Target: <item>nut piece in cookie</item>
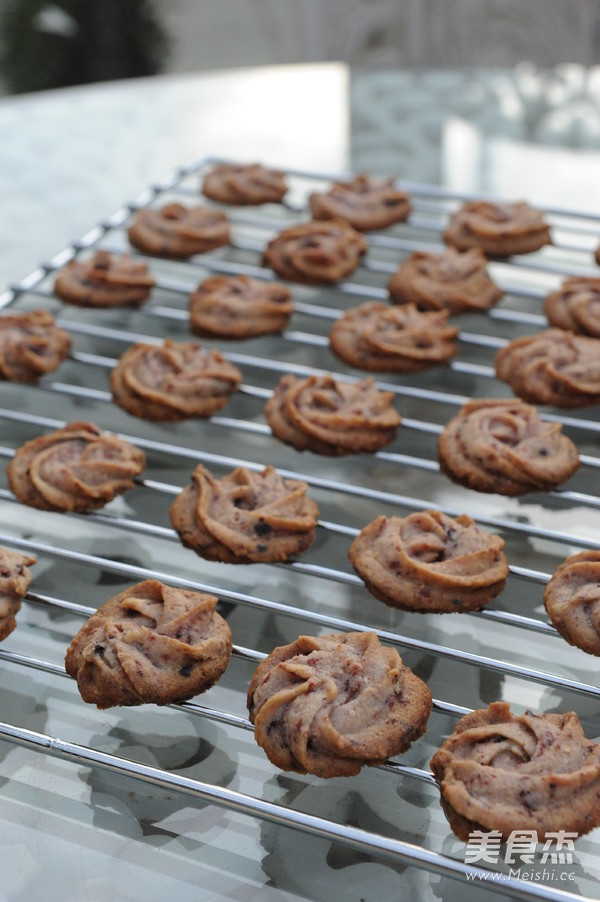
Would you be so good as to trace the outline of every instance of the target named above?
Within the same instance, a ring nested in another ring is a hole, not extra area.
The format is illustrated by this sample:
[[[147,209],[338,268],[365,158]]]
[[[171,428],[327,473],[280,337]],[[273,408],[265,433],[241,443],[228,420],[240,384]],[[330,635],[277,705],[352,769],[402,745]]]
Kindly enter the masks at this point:
[[[216,612],[217,597],[164,585],[156,580],[146,580],[124,591],[109,600],[92,615],[74,638],[66,654],[65,665],[68,674],[76,679],[83,700],[102,709],[117,706],[130,706],[150,703],[161,705],[183,701],[207,690],[218,680],[227,667],[232,652],[231,633],[228,623]]]
[[[0,379],[30,383],[36,383],[42,375],[54,371],[68,355],[71,347],[71,339],[69,333],[55,325],[53,317],[49,312],[40,309],[25,313],[10,313],[0,316]]]
[[[134,487],[133,479],[141,473],[145,466],[145,454],[131,443],[101,429],[91,422],[73,422],[60,429],[27,442],[16,451],[7,468],[9,486],[20,502],[41,510],[56,511],[85,512],[103,507],[116,496]]]
[[[576,713],[536,715],[530,712],[514,716],[506,702],[494,702],[486,709],[473,711],[460,719],[454,731],[432,758],[431,767],[441,790],[441,803],[453,831],[464,842],[472,831],[499,831],[505,841],[514,830],[535,830],[541,843],[545,834],[561,830],[582,835],[600,825],[600,744],[587,740]]]
[[[551,244],[550,230],[542,212],[532,207],[527,202],[505,203],[494,203],[479,200],[466,203],[452,215],[443,237],[446,243],[460,250],[466,250],[472,247],[480,247],[487,256],[500,257],[533,252],[545,245]]]
[[[600,338],[600,278],[574,276],[565,278],[560,288],[556,291],[550,293],[544,300],[544,312],[551,325],[577,334]]]
[[[504,540],[480,529],[470,517],[463,515],[453,519],[436,510],[425,510],[403,518],[379,516],[364,528],[353,542],[349,551],[350,561],[372,595],[390,606],[421,613],[444,613],[478,610],[502,592],[508,573],[508,563],[503,552]]]
[[[157,421],[177,421],[192,417],[208,417],[225,406],[231,395],[237,388],[242,378],[240,371],[217,351],[212,349],[205,349],[193,342],[177,343],[167,339],[162,346],[141,343],[135,344],[126,350],[111,373],[111,388],[115,402],[133,415]]]
[[[277,170],[268,168],[258,163],[251,164],[224,164],[216,165],[204,178],[202,188],[204,195],[216,201],[231,205],[258,205],[281,202],[287,191],[287,185],[283,173]]]
[[[379,391],[371,377],[355,383],[338,381],[332,375],[316,376],[300,379],[287,374],[280,381],[264,409],[266,418],[275,436],[300,451],[309,450],[319,454],[335,456],[361,452],[374,452],[386,446],[394,440],[401,418],[392,405],[394,393]]]
[[[32,577],[28,568],[36,563],[36,557],[29,555],[25,555],[12,551],[0,546],[0,641],[4,640],[16,627],[16,616],[20,609],[22,600],[30,586]]]
[[[272,763],[283,770],[314,774],[324,778],[356,775],[362,767],[376,765],[404,751],[425,732],[432,705],[431,694],[427,686],[406,667],[395,649],[381,645],[375,632],[363,632],[316,637],[302,636],[289,645],[276,648],[257,667],[248,690],[249,718],[255,726],[255,738]]]
[[[230,238],[228,221],[225,212],[205,207],[188,208],[178,203],[170,203],[158,209],[145,208],[139,211],[128,231],[129,241],[133,246],[150,255],[178,258],[185,258],[212,250],[228,243]]]
[[[307,485],[301,481],[282,478],[271,465],[257,474],[241,466],[221,479],[216,479],[203,465],[198,465],[192,477],[192,482],[173,502],[170,513],[172,525],[185,545],[192,548],[202,557],[229,563],[242,563],[283,561],[306,550],[314,539],[318,510],[316,503],[306,497]]]
[[[328,191],[311,193],[309,200],[312,214],[315,220],[343,219],[358,231],[365,231],[383,229],[395,223],[406,221],[411,211],[410,201],[407,194],[396,187],[394,179],[379,179],[366,174],[358,174],[350,182],[336,181]]]
[[[105,308],[140,305],[147,301],[155,282],[148,272],[146,263],[136,261],[126,254],[115,256],[103,251],[97,251],[91,259],[70,261],[58,275],[54,284],[54,293],[63,301],[80,307]]]
[[[592,655],[600,656],[600,551],[590,550],[572,555],[559,566],[546,586],[543,599],[545,608],[554,626],[567,642]]]
[[[314,221],[293,226],[284,230],[269,242],[263,256],[263,265],[271,268],[282,278],[297,282],[309,284],[324,284],[333,283],[347,276],[355,270],[367,249],[367,244],[363,236],[353,229],[346,221],[337,219],[325,221]]]
[[[456,416],[450,420],[439,437],[438,453],[441,470],[453,481],[477,491],[515,496],[537,491],[550,491],[570,477],[580,465],[576,446],[562,431],[561,425],[542,421],[535,408],[520,400],[482,399],[467,402]]]
[[[190,298],[190,325],[193,332],[201,336],[229,339],[244,339],[262,335],[281,332],[294,311],[290,289],[277,282],[268,282],[243,275],[231,276],[216,275],[209,278],[200,284]]]

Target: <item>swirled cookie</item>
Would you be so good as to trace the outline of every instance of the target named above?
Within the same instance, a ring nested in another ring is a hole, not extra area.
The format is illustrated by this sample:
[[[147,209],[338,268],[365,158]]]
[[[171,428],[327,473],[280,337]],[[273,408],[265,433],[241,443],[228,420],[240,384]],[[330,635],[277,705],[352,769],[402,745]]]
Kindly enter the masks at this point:
[[[28,568],[36,563],[36,557],[12,551],[0,546],[0,641],[4,640],[16,627],[16,617],[21,607],[21,603],[31,583],[31,574]]]
[[[190,325],[193,332],[201,336],[229,339],[244,339],[283,331],[293,312],[293,305],[290,290],[280,283],[259,280],[245,275],[227,276],[216,275],[209,278],[200,284],[190,298]]]
[[[380,516],[363,528],[349,549],[350,561],[370,592],[378,599],[390,606],[421,613],[441,613],[478,610],[502,592],[508,573],[508,563],[503,552],[504,540],[480,529],[470,517],[461,514],[455,520],[435,509],[411,514],[405,518]]]
[[[544,301],[544,312],[551,325],[577,334],[600,338],[600,278],[584,277],[567,277],[558,290],[549,294]]]
[[[41,510],[84,512],[102,507],[118,495],[134,487],[133,478],[141,473],[145,465],[145,454],[129,442],[102,430],[91,422],[73,422],[60,429],[27,442],[18,449],[7,467],[9,486],[20,502]]]
[[[440,785],[442,806],[454,833],[465,842],[472,831],[499,831],[505,841],[513,830],[536,830],[541,842],[546,833],[562,831],[584,834],[600,824],[600,744],[587,740],[576,713],[536,715],[530,712],[514,716],[506,702],[493,702],[488,709],[475,710],[461,718],[454,731],[432,758],[431,767],[435,778]]]
[[[368,247],[364,237],[343,220],[329,220],[307,222],[285,229],[269,242],[263,256],[263,265],[271,268],[282,278],[297,282],[312,284],[322,284],[333,283],[347,276],[355,270]]]
[[[420,310],[448,310],[451,315],[467,312],[487,310],[495,304],[504,292],[493,282],[487,271],[487,260],[481,248],[472,248],[462,252],[450,247],[441,253],[418,251],[411,254],[393,275],[388,284],[390,298],[393,304],[414,304]]]
[[[41,376],[56,369],[68,355],[71,347],[71,339],[69,333],[55,325],[53,317],[49,312],[40,309],[25,313],[9,313],[0,317],[0,379],[32,383],[37,382]]]
[[[279,439],[301,451],[308,450],[325,455],[336,456],[360,452],[375,452],[394,440],[401,418],[392,405],[393,393],[379,391],[371,377],[356,383],[340,382],[330,375],[299,379],[287,374],[280,381],[265,406],[265,415],[273,432]]]
[[[516,496],[536,491],[550,491],[570,477],[580,464],[576,447],[568,437],[562,434],[562,425],[542,422],[535,408],[519,400],[482,399],[467,402],[456,416],[450,420],[439,437],[438,447],[440,468],[451,480],[476,491]]]
[[[130,706],[150,703],[161,705],[184,701],[209,689],[220,678],[227,666],[232,652],[231,633],[228,623],[216,612],[217,597],[165,585],[156,580],[146,580],[114,596],[94,613],[73,639],[65,657],[65,667],[68,674],[77,680],[78,689],[84,701],[103,709],[116,706]]]
[[[201,206],[188,208],[178,203],[170,203],[158,209],[143,209],[138,212],[128,231],[129,241],[133,246],[150,255],[178,258],[187,258],[196,254],[201,254],[227,244],[230,238],[228,221],[225,212]]]
[[[442,311],[419,312],[413,304],[392,308],[385,304],[373,301],[348,310],[336,321],[329,334],[330,347],[338,357],[355,367],[366,370],[382,372],[414,373],[443,363],[459,352],[455,339],[459,329],[448,324],[448,312]]]
[[[395,223],[405,221],[411,212],[410,200],[407,193],[398,189],[393,178],[380,179],[364,174],[358,174],[350,182],[339,181],[334,183],[327,192],[313,192],[309,197],[310,209],[315,220],[344,219],[357,231],[365,231],[383,229]]]
[[[54,292],[61,300],[77,306],[95,308],[106,308],[126,306],[137,306],[147,301],[155,281],[148,273],[148,266],[144,263],[135,261],[127,254],[118,257],[103,251],[98,251],[90,259],[82,261],[76,260],[69,262],[58,275],[54,284]]]
[[[548,404],[565,408],[577,408],[600,403],[600,339],[574,335],[561,329],[549,329],[531,336],[520,337],[510,342],[497,353],[495,361],[496,373],[499,379],[507,382],[518,396],[531,403]]]
[[[287,184],[282,172],[254,163],[252,164],[218,164],[204,177],[202,188],[204,195],[219,202],[231,205],[261,205],[267,203],[279,203],[287,192]]]
[[[376,765],[406,750],[425,731],[432,704],[429,688],[402,661],[395,649],[381,645],[375,632],[325,635],[317,638],[302,636],[289,645],[277,648],[258,665],[248,689],[248,706],[251,720],[255,726],[255,738],[272,763],[283,770],[314,774],[322,778],[357,775],[362,766]]]
[[[472,247],[480,247],[487,256],[502,257],[533,252],[545,245],[551,244],[550,230],[542,212],[532,207],[527,202],[505,203],[494,203],[479,200],[465,203],[461,208],[451,215],[448,225],[443,237],[447,243],[461,250],[466,250]]]
[[[177,421],[194,416],[207,417],[224,407],[242,379],[241,372],[214,349],[205,349],[193,342],[177,343],[167,339],[162,346],[140,343],[130,346],[122,355],[110,378],[112,394],[115,402],[133,415],[157,421]]]
[[[306,497],[307,486],[304,482],[282,478],[272,466],[267,466],[262,472],[254,473],[240,466],[221,479],[217,479],[200,464],[193,473],[192,482],[174,501],[170,509],[171,523],[185,545],[194,549],[201,557],[228,563],[241,563],[283,561],[306,550],[313,541],[318,515],[318,508],[314,501]]]
[[[545,608],[557,631],[571,644],[592,655],[600,656],[600,551],[589,550],[575,554],[566,559],[557,569],[546,586],[543,599]]]

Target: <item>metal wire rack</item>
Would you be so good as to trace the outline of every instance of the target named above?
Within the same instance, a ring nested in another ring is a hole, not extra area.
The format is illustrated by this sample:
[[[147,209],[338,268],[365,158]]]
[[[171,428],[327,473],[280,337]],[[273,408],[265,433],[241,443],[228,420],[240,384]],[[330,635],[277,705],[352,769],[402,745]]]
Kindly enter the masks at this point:
[[[203,203],[199,180],[214,160],[200,160],[178,169],[0,297],[0,307],[48,308],[74,339],[70,359],[37,386],[0,385],[0,456],[8,460],[23,441],[75,419],[89,419],[130,439],[146,452],[148,464],[134,491],[87,517],[36,512],[17,503],[1,477],[0,544],[37,555],[34,578],[15,631],[0,649],[3,689],[0,739],[0,782],[9,815],[43,830],[66,829],[79,856],[113,861],[111,880],[127,889],[122,898],[141,898],[167,878],[182,898],[219,897],[231,883],[284,898],[289,893],[306,898],[466,898],[483,890],[517,898],[574,899],[596,896],[598,831],[580,840],[569,875],[528,879],[500,860],[497,866],[465,864],[465,846],[453,837],[443,816],[428,761],[461,714],[500,698],[535,711],[576,710],[589,737],[599,736],[600,664],[565,643],[545,618],[542,589],[561,560],[580,548],[600,548],[600,420],[596,408],[579,413],[544,410],[543,417],[560,422],[579,447],[582,466],[564,488],[519,499],[484,496],[453,486],[439,473],[435,443],[444,423],[468,397],[509,397],[511,392],[494,378],[493,356],[508,339],[546,327],[540,301],[567,273],[593,274],[600,219],[565,210],[548,210],[554,244],[533,255],[489,264],[505,295],[492,312],[458,317],[460,354],[449,366],[413,376],[387,376],[377,384],[394,392],[403,421],[395,443],[383,452],[335,460],[297,452],[272,438],[262,408],[281,375],[334,371],[343,380],[364,377],[332,357],[327,332],[343,309],[367,299],[386,299],[389,277],[409,251],[441,246],[441,228],[460,197],[427,185],[405,184],[415,207],[408,222],[368,237],[369,251],[352,279],[327,289],[293,285],[294,317],[284,334],[237,342],[212,342],[243,371],[244,383],[220,416],[166,426],[133,418],[112,403],[107,375],[129,343],[189,337],[187,298],[210,273],[238,273],[273,278],[259,263],[266,239],[285,226],[307,218],[307,195],[334,177],[327,173],[288,172],[290,190],[284,205],[229,210],[231,245],[184,262],[148,260],[157,284],[149,302],[138,310],[82,310],[63,305],[52,293],[54,275],[69,259],[97,248],[129,250],[125,230],[133,211],[170,200]],[[350,779],[327,781],[276,772],[255,744],[245,710],[245,690],[256,663],[275,646],[305,633],[375,629],[431,687],[435,701],[428,731],[406,755]],[[234,654],[225,676],[207,695],[178,706],[100,712],[83,703],[63,667],[64,652],[84,616],[129,584],[150,577],[216,594],[233,630]],[[511,570],[505,592],[477,614],[417,615],[389,609],[370,596],[346,559],[350,540],[379,513],[402,514],[431,507],[472,516],[484,527],[502,534]],[[271,462],[283,475],[305,480],[321,511],[316,542],[300,559],[284,565],[233,566],[204,562],[182,547],[169,524],[168,507],[200,461],[219,474],[241,463],[256,470]],[[56,788],[56,798],[29,792],[32,765]],[[39,879],[42,857],[29,862],[31,884]],[[114,863],[116,840],[128,850],[120,866]],[[149,864],[148,853],[164,849],[160,867]],[[27,749],[36,765],[15,756],[15,749]]]

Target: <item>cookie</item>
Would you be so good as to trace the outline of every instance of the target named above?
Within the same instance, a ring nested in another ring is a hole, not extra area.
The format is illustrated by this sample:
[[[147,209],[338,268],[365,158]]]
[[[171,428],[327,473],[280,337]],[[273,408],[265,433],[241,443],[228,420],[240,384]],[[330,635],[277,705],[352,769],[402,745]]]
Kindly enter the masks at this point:
[[[42,309],[24,313],[10,313],[0,316],[0,379],[30,383],[36,383],[42,375],[54,371],[68,355],[71,347],[71,339],[68,332],[56,326],[50,313]]]
[[[561,425],[543,422],[534,407],[520,400],[483,399],[468,401],[456,416],[450,420],[439,437],[438,448],[440,468],[451,480],[476,491],[515,496],[537,491],[550,491],[570,477],[580,465],[577,448],[567,436],[563,435]]]
[[[465,842],[473,831],[500,832],[505,842],[513,831],[534,830],[542,843],[546,834],[562,831],[583,835],[600,824],[600,744],[587,740],[576,713],[536,715],[530,712],[514,716],[506,702],[494,702],[488,708],[474,711],[461,718],[452,734],[430,760],[433,774],[440,786],[442,806],[453,832]]]
[[[527,202],[505,203],[492,203],[487,201],[475,200],[464,204],[461,208],[451,215],[447,228],[443,236],[446,243],[460,250],[466,250],[472,247],[480,247],[487,256],[498,257],[529,253],[551,243],[550,229],[542,212],[532,207]]]
[[[255,727],[255,739],[273,764],[283,770],[312,774],[324,778],[356,775],[363,766],[374,766],[408,749],[412,743],[425,732],[432,705],[431,693],[428,688],[403,662],[395,649],[381,645],[375,632],[362,632],[315,637],[301,636],[293,643],[277,648],[258,665],[248,689],[248,706],[251,720]]]
[[[379,391],[371,377],[356,383],[338,381],[332,375],[314,376],[299,380],[291,374],[282,378],[265,406],[265,416],[275,436],[300,451],[309,450],[323,455],[336,456],[360,452],[374,452],[384,447],[394,440],[401,418],[392,405],[394,393]]]
[[[129,442],[102,430],[91,422],[73,422],[60,429],[27,442],[16,451],[7,468],[9,486],[19,501],[40,510],[82,512],[101,508],[119,494],[134,487],[134,477],[141,473],[145,465],[145,454]]]
[[[230,238],[229,227],[226,214],[221,211],[200,206],[188,208],[178,203],[170,203],[158,209],[145,208],[139,211],[128,231],[129,240],[132,245],[147,254],[152,255],[184,259],[197,254],[201,254],[227,244]]]
[[[600,278],[584,277],[567,277],[558,290],[550,293],[544,300],[544,312],[551,325],[574,333],[591,337],[600,338]]]
[[[292,296],[288,288],[277,282],[267,282],[244,275],[228,276],[217,275],[209,278],[200,284],[190,298],[190,327],[194,333],[203,337],[214,337],[226,339],[246,339],[262,335],[282,332],[293,312]]]
[[[548,404],[563,408],[580,408],[600,403],[600,339],[574,335],[561,329],[549,329],[531,336],[520,337],[510,342],[497,353],[495,360],[496,375],[511,386],[516,395],[531,403]]]
[[[98,251],[90,259],[82,261],[76,260],[69,262],[58,275],[54,283],[54,293],[63,301],[80,307],[103,308],[130,306],[138,306],[147,301],[155,282],[148,272],[147,264],[132,260],[129,255],[115,256],[103,251]]]
[[[202,348],[199,344],[192,342],[177,343],[167,339],[162,346],[140,343],[130,346],[123,354],[109,376],[114,402],[135,416],[157,421],[177,421],[192,417],[208,417],[225,406],[231,395],[237,388],[242,378],[240,371],[217,351]]]
[[[282,278],[297,282],[309,284],[324,284],[333,283],[347,276],[355,270],[367,249],[367,244],[364,237],[343,220],[329,220],[307,222],[285,229],[269,242],[263,256],[263,265],[272,269]]]
[[[501,537],[482,531],[468,515],[460,515],[455,520],[435,509],[411,514],[404,518],[379,516],[361,531],[350,547],[349,554],[350,561],[370,592],[379,600],[392,607],[423,613],[445,613],[478,610],[502,592],[508,573],[508,563],[503,552],[504,542]]]
[[[319,220],[344,219],[357,231],[366,231],[383,229],[395,223],[406,221],[411,211],[410,201],[407,193],[398,189],[393,178],[380,179],[364,174],[358,174],[350,181],[339,181],[334,183],[327,192],[313,192],[309,198],[311,212],[314,219]]]
[[[0,642],[16,629],[16,617],[21,607],[21,603],[29,588],[32,578],[28,568],[37,562],[34,556],[17,553],[0,546]]]
[[[395,304],[413,304],[420,310],[448,310],[451,315],[488,310],[502,297],[503,292],[493,281],[487,271],[487,258],[480,248],[475,247],[465,251],[449,248],[440,253],[418,251],[411,254],[400,266],[391,278],[387,286],[391,302]]]
[[[546,586],[543,599],[545,608],[554,626],[567,642],[592,655],[600,656],[600,551],[589,550],[575,554],[566,559],[557,569]]]
[[[318,515],[317,504],[306,496],[308,486],[302,481],[282,478],[271,465],[257,474],[240,466],[221,479],[216,478],[200,464],[193,473],[192,482],[173,502],[170,513],[172,524],[185,546],[193,548],[202,558],[229,563],[241,563],[284,561],[308,548],[314,539]]]
[[[377,302],[368,302],[357,307],[348,309],[335,323],[329,334],[330,347],[339,358],[359,369],[381,372],[415,373],[446,362],[459,351],[455,340],[459,329],[448,324],[448,312],[442,311],[421,312],[413,305],[392,308],[385,304]]]
[[[150,704],[163,705],[187,700],[209,689],[221,676],[227,667],[232,651],[231,632],[228,624],[216,611],[217,597],[166,585],[156,580],[146,580],[116,595],[99,608],[77,633],[65,655],[65,669],[76,681],[83,701],[104,708]]]
[[[258,205],[281,202],[287,191],[287,185],[283,173],[274,169],[267,168],[259,163],[238,165],[234,164],[217,164],[203,179],[202,190],[205,196],[222,203],[232,205]]]

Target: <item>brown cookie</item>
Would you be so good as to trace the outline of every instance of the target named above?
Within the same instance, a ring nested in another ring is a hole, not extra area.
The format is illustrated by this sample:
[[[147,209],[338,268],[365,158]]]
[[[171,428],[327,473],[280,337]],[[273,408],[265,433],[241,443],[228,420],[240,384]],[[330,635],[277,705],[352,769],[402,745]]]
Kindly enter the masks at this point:
[[[309,199],[312,216],[317,220],[344,219],[357,231],[365,231],[383,229],[395,223],[406,221],[411,211],[410,201],[407,193],[398,189],[393,178],[379,179],[366,174],[358,174],[350,181],[336,181],[328,191],[311,193]]]
[[[201,557],[228,563],[241,563],[283,561],[306,550],[313,541],[318,515],[317,505],[306,496],[308,486],[304,482],[283,478],[269,465],[259,474],[240,466],[223,478],[217,480],[203,465],[198,465],[192,477],[192,482],[173,502],[170,513],[172,525],[185,545],[194,549]]]
[[[329,334],[330,347],[337,356],[354,367],[366,370],[382,372],[415,373],[443,363],[459,352],[455,339],[458,333],[458,328],[448,325],[448,311],[419,312],[413,304],[394,308],[380,302],[368,302],[357,307],[348,309],[335,323]]]
[[[200,206],[189,209],[178,203],[170,203],[158,209],[145,208],[139,211],[128,231],[129,240],[132,245],[147,254],[175,258],[186,258],[209,251],[227,244],[230,238],[227,216],[224,212]]]
[[[525,336],[511,341],[497,353],[495,360],[496,373],[499,379],[507,382],[518,396],[531,403],[548,404],[564,408],[579,408],[600,403],[600,339],[574,335],[561,329],[549,329],[531,336]]]
[[[600,824],[600,743],[587,741],[576,713],[536,715],[530,712],[514,716],[506,702],[494,702],[486,709],[473,711],[460,719],[454,731],[432,758],[431,767],[435,778],[440,785],[442,806],[454,833],[463,841],[468,841],[469,833],[477,830],[485,832],[499,831],[505,841],[514,830],[535,830],[541,843],[547,834],[561,831],[585,834]]]
[[[267,282],[243,275],[231,276],[218,276],[209,278],[200,284],[190,298],[190,325],[193,332],[201,336],[229,339],[244,339],[267,334],[282,332],[293,312],[291,293],[288,288],[277,282]]]
[[[577,334],[600,338],[600,278],[584,277],[568,277],[563,282],[560,289],[549,294],[544,301],[544,312],[551,325]]]
[[[347,276],[355,270],[367,249],[367,244],[363,236],[356,231],[344,220],[328,220],[307,222],[285,229],[269,242],[263,256],[263,265],[271,268],[281,277],[292,281],[310,284],[322,284],[333,283]]]
[[[145,465],[145,454],[129,442],[101,430],[91,422],[73,422],[60,429],[27,442],[16,451],[7,468],[9,486],[20,502],[41,510],[84,512],[103,507],[116,496],[134,487],[133,478],[141,473]]]
[[[470,517],[461,514],[454,520],[436,509],[411,514],[404,518],[379,516],[362,530],[350,547],[349,555],[352,565],[375,597],[390,606],[421,613],[444,613],[478,610],[502,592],[508,573],[508,563],[503,552],[504,540],[480,529]]]
[[[193,342],[177,343],[167,339],[162,346],[140,343],[130,346],[124,353],[111,373],[110,380],[114,401],[133,415],[157,421],[177,421],[192,417],[207,417],[224,407],[242,379],[240,371],[217,351],[206,349]]]
[[[132,260],[127,254],[118,257],[103,251],[98,251],[90,259],[82,261],[76,260],[69,262],[58,275],[54,284],[54,292],[61,300],[77,306],[95,308],[106,308],[126,306],[138,306],[148,300],[155,281],[148,273],[147,264]]]
[[[408,749],[412,743],[425,732],[432,705],[431,694],[427,686],[406,667],[395,649],[381,645],[375,632],[324,635],[316,638],[303,635],[289,645],[277,648],[257,666],[248,690],[248,706],[251,720],[255,726],[255,738],[272,763],[283,770],[314,774],[322,778],[357,775],[362,766],[374,766]]]
[[[451,315],[489,309],[502,297],[503,291],[493,282],[487,271],[487,260],[481,248],[472,248],[463,252],[450,247],[442,253],[434,253],[419,251],[412,253],[401,265],[387,284],[391,301],[395,304],[414,304],[420,310],[448,310]]]
[[[438,450],[441,470],[453,481],[476,491],[516,496],[535,491],[550,491],[570,477],[580,464],[577,449],[569,438],[562,434],[561,425],[543,422],[534,407],[519,400],[483,399],[467,402],[456,416],[450,420],[439,437]]]
[[[375,452],[394,440],[401,418],[392,405],[394,393],[379,391],[371,377],[356,383],[342,382],[329,375],[298,379],[290,374],[282,378],[265,406],[265,415],[273,432],[279,439],[301,451],[308,450],[324,455],[335,456],[361,452]]]
[[[480,247],[487,256],[502,257],[533,252],[545,245],[551,244],[550,230],[542,212],[532,207],[527,202],[505,203],[501,204],[479,200],[466,203],[450,217],[448,226],[443,236],[446,243],[464,251],[472,247]]]
[[[232,651],[231,632],[228,624],[216,611],[217,597],[167,586],[156,580],[146,580],[114,596],[94,613],[75,636],[66,654],[65,667],[68,674],[77,680],[78,688],[83,700],[102,709],[117,706],[131,706],[151,703],[161,705],[184,701],[209,689],[220,677],[227,667]]]
[[[4,640],[16,627],[16,617],[21,607],[22,599],[28,591],[32,578],[28,567],[36,564],[36,557],[29,555],[25,555],[12,551],[0,546],[0,641]]]
[[[68,355],[71,347],[71,339],[69,333],[55,325],[53,317],[49,312],[40,309],[25,313],[10,313],[0,316],[0,379],[32,383],[37,382],[41,376],[56,369]]]
[[[600,656],[600,551],[589,550],[572,555],[559,566],[546,586],[543,599],[545,608],[557,631],[571,644],[592,655]]]
[[[204,195],[219,202],[231,205],[258,205],[281,202],[287,191],[287,185],[283,173],[274,169],[267,168],[259,163],[238,165],[234,164],[224,164],[216,165],[204,178],[202,188]]]

